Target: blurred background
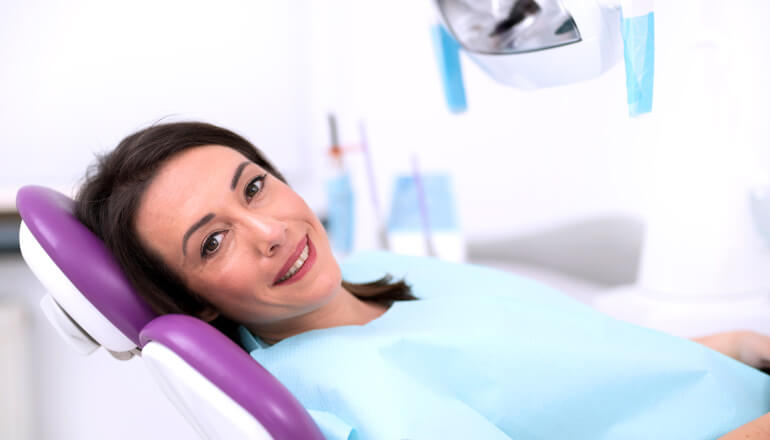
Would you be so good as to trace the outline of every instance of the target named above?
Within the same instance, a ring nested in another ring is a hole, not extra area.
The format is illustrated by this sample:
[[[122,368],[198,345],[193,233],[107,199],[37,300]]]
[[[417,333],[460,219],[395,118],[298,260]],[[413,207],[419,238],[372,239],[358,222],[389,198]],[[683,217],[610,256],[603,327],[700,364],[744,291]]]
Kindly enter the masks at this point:
[[[625,71],[622,61],[594,79],[552,88],[525,90],[502,86],[461,54],[468,110],[454,113],[447,107],[431,29],[437,18],[432,2],[415,0],[189,1],[3,0],[0,11],[0,240],[0,439],[130,439],[192,438],[195,434],[157,388],[139,360],[118,363],[103,350],[82,358],[60,341],[36,306],[44,291],[17,253],[18,216],[13,199],[19,186],[39,183],[72,195],[95,154],[111,150],[124,136],[154,123],[189,119],[216,123],[244,135],[268,155],[319,216],[338,227],[341,221],[349,226],[335,238],[341,258],[347,253],[381,247],[384,227],[390,244],[407,253],[429,253],[421,238],[425,228],[447,230],[445,238],[434,236],[433,252],[451,259],[490,265],[543,280],[586,302],[608,288],[635,282],[644,235],[652,154],[634,119],[629,119]],[[451,219],[447,225],[417,224],[400,210],[403,194],[397,182],[405,177],[423,181],[426,196],[438,198]],[[343,194],[343,209],[335,205],[332,181],[342,173],[349,176],[351,193]]]

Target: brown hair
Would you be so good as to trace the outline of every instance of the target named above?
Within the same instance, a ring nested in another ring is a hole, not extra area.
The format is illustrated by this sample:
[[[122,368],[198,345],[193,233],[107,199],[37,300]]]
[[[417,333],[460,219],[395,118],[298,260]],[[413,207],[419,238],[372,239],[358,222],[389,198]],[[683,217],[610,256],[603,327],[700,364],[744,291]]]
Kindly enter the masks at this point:
[[[180,122],[154,125],[139,131],[123,139],[113,151],[97,157],[97,162],[89,168],[84,181],[76,197],[75,216],[101,239],[113,254],[136,290],[158,314],[179,313],[200,317],[204,312],[211,309],[211,305],[199,295],[186,287],[179,276],[155,254],[141,245],[135,227],[135,217],[141,197],[162,164],[172,156],[187,149],[205,145],[222,145],[236,150],[280,180],[286,182],[283,176],[256,147],[239,135],[223,128],[201,122]],[[394,282],[389,274],[378,280],[361,284],[342,282],[343,286],[354,295],[362,299],[388,305],[394,301],[415,299],[410,288],[403,280]],[[237,323],[221,315],[211,323],[236,341]]]

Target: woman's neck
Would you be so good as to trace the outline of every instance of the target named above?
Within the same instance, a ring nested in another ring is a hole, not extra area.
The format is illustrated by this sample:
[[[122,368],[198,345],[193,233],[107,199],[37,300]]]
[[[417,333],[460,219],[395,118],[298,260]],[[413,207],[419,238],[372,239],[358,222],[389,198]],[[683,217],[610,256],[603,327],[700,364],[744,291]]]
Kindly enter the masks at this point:
[[[267,344],[272,345],[286,338],[312,330],[349,325],[364,325],[381,316],[388,308],[383,305],[362,300],[340,286],[340,291],[327,303],[317,309],[300,316],[274,323],[246,325],[249,330]]]

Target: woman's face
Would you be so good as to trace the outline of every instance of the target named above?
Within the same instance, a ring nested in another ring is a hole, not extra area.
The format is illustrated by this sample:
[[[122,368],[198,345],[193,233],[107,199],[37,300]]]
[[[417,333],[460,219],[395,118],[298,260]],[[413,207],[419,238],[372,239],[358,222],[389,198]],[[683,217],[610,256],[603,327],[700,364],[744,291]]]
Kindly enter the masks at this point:
[[[142,197],[136,219],[136,227],[142,244],[157,253],[182,279],[187,286],[210,302],[220,312],[239,323],[261,325],[300,317],[326,304],[341,288],[341,274],[322,225],[300,196],[285,184],[235,150],[221,146],[204,146],[190,149],[175,155],[162,166]]]

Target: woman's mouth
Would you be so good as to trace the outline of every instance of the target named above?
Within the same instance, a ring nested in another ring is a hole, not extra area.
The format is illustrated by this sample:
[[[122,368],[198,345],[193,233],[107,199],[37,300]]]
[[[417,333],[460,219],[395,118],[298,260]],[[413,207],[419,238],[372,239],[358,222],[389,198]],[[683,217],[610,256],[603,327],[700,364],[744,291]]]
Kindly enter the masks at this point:
[[[295,250],[284,265],[275,280],[273,285],[282,285],[294,282],[299,280],[307,273],[314,262],[315,258],[315,251],[314,247],[306,235],[300,242]]]
[[[296,274],[296,273],[304,264],[309,254],[309,248],[306,243],[300,255],[291,267],[278,281],[279,283],[284,281]]]

